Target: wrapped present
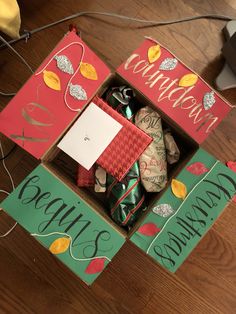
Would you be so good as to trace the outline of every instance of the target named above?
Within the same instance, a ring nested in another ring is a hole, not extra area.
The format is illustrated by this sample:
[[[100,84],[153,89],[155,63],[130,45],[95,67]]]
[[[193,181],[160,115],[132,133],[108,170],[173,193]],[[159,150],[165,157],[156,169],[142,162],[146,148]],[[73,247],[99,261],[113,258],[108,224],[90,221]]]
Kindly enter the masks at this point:
[[[119,225],[124,226],[129,226],[133,225],[138,218],[141,212],[146,209],[145,201],[145,197],[143,188],[141,184],[139,168],[138,162],[136,161],[123,180],[119,182],[112,177],[112,176],[108,174],[107,179],[107,187],[108,205],[110,212],[111,216]],[[139,105],[135,102],[134,93],[130,87],[122,86],[117,88],[113,88],[109,91],[108,91],[106,99],[111,106],[118,111],[125,117],[129,120],[133,122],[135,113]]]
[[[95,166],[94,166],[88,170],[83,167],[84,166],[78,165],[77,176],[77,186],[82,187],[89,187],[94,186],[95,182]]]
[[[101,193],[106,191],[106,175],[107,175],[105,170],[101,167],[96,165],[95,176],[95,184],[94,188],[95,192]]]
[[[141,212],[146,209],[145,202],[145,197],[142,185],[141,186],[138,162],[136,162],[131,169],[124,179],[120,182],[113,178],[112,176],[108,175],[107,180],[107,190],[108,204],[111,216],[114,221],[118,224],[122,226],[129,226],[133,225],[138,218]]]
[[[166,129],[164,132],[164,142],[166,150],[167,161],[170,165],[171,164],[178,162],[178,161],[180,157],[180,151],[169,129]]]
[[[108,114],[114,119],[122,125],[123,127],[97,160],[97,164],[98,164],[110,174],[115,177],[118,181],[122,180],[152,140],[152,138],[145,133],[134,125],[131,121],[129,121],[122,115],[115,110],[104,101],[97,96],[93,101],[98,107]],[[127,110],[127,118],[131,118],[132,114],[130,108],[126,108]],[[118,100],[116,104],[120,104]]]
[[[160,115],[150,107],[146,106],[146,107],[140,109],[135,117],[135,124],[146,133],[153,138],[153,141],[142,154],[139,159],[140,170],[141,180],[143,185],[147,192],[158,192],[162,190],[165,186],[167,182],[167,169],[166,154],[163,136],[163,133]]]

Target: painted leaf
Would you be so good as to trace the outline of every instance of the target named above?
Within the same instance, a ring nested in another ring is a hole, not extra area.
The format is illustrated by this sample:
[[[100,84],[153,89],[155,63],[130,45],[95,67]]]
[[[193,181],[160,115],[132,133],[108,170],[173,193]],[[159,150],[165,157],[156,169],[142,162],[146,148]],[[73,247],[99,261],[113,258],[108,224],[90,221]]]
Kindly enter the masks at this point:
[[[62,237],[57,239],[50,245],[49,250],[52,254],[59,254],[63,253],[69,248],[70,244],[70,238],[66,237]]]
[[[80,100],[87,100],[87,95],[86,91],[82,88],[82,86],[77,84],[73,85],[74,84],[70,83],[69,90],[70,95],[75,99]]]
[[[236,195],[234,195],[232,199],[232,201],[236,203]]]
[[[216,102],[214,94],[214,92],[212,91],[210,92],[205,93],[205,94],[203,98],[203,105],[205,110],[209,110],[215,103]]]
[[[159,67],[160,70],[169,71],[175,69],[178,63],[178,60],[174,58],[167,58],[163,60]]]
[[[154,223],[147,223],[143,225],[138,229],[138,232],[146,236],[153,236],[157,234],[161,229],[157,227]]]
[[[172,209],[171,205],[167,204],[161,204],[156,206],[152,209],[153,213],[154,213],[162,217],[167,217],[173,214],[174,212],[173,207]]]
[[[189,172],[195,175],[201,175],[209,171],[209,169],[201,162],[197,162],[193,163],[187,167],[186,168]]]
[[[229,168],[233,171],[236,172],[236,161],[229,161],[226,163],[228,168]]]
[[[172,191],[174,195],[178,198],[184,199],[186,197],[187,193],[187,189],[185,184],[180,181],[176,180],[177,179],[172,179],[171,184]]]
[[[43,79],[46,85],[50,88],[56,90],[61,90],[61,87],[60,80],[57,74],[51,71],[48,71],[44,70],[43,73]]]
[[[82,75],[83,76],[88,79],[93,80],[97,80],[98,78],[98,76],[96,70],[93,65],[92,65],[88,63],[81,63],[80,66],[80,72]]]
[[[187,87],[195,85],[198,79],[198,76],[196,74],[190,73],[185,75],[179,80],[179,86],[183,87]]]
[[[63,55],[57,55],[53,58],[55,59],[57,63],[57,67],[62,71],[69,74],[74,74],[74,70],[71,62],[68,58],[67,56]]]
[[[105,263],[106,259],[104,258],[98,258],[94,259],[90,262],[85,271],[86,274],[93,274],[101,272],[104,268],[105,267]]]
[[[161,54],[161,47],[158,45],[153,45],[155,46],[151,46],[148,50],[148,57],[149,63],[153,63],[158,60]]]

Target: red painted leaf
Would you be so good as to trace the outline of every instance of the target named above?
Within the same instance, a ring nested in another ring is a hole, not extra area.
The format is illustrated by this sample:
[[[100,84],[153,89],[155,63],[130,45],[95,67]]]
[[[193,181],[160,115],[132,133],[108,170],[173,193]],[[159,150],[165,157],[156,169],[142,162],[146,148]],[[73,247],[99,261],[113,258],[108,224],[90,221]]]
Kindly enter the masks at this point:
[[[106,259],[104,258],[98,258],[94,259],[90,262],[85,271],[86,274],[93,274],[101,272],[104,268],[105,267],[105,263]]]
[[[234,195],[232,199],[232,201],[236,203],[236,195]]]
[[[185,168],[189,171],[189,172],[195,175],[200,175],[205,173],[209,171],[208,167],[207,169],[206,166],[201,162],[196,162],[192,164]]]
[[[157,227],[154,223],[147,223],[143,225],[138,229],[138,232],[146,236],[153,236],[158,233],[161,229]]]
[[[229,167],[232,171],[236,172],[236,161],[229,161],[226,163],[227,167]]]

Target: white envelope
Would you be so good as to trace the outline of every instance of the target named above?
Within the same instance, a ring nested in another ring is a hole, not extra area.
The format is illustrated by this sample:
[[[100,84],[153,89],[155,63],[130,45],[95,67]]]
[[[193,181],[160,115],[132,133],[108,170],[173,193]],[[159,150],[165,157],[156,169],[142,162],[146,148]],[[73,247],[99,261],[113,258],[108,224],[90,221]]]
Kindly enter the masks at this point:
[[[92,102],[91,102],[86,109],[59,143],[58,147],[71,157],[88,170],[90,169],[121,129],[123,126]]]

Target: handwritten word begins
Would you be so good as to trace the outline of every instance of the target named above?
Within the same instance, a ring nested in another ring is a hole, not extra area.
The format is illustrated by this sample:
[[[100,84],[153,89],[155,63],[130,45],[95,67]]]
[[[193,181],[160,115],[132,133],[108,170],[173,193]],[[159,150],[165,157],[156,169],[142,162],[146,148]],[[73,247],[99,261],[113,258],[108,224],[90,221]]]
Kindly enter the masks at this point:
[[[79,202],[75,205],[71,206],[64,201],[63,197],[57,197],[53,196],[51,192],[47,191],[43,191],[37,183],[40,183],[40,178],[37,174],[33,176],[28,178],[27,180],[20,190],[18,195],[18,199],[22,201],[20,202],[25,205],[30,204],[34,209],[43,211],[45,215],[45,221],[39,222],[38,231],[41,233],[45,231],[53,224],[63,228],[63,232],[67,233],[72,230],[78,233],[73,237],[72,246],[81,245],[77,241],[84,232],[89,231],[89,227],[91,228],[92,221],[84,217],[84,214],[80,213],[78,209]],[[99,249],[99,245],[101,241],[108,241],[111,237],[109,232],[106,230],[93,230],[97,232],[96,233],[95,239],[87,239],[89,244],[87,248],[93,248],[90,252],[88,257],[95,257]],[[50,218],[47,219],[48,215]],[[84,251],[87,249],[85,247]],[[89,235],[89,232],[86,233]]]

